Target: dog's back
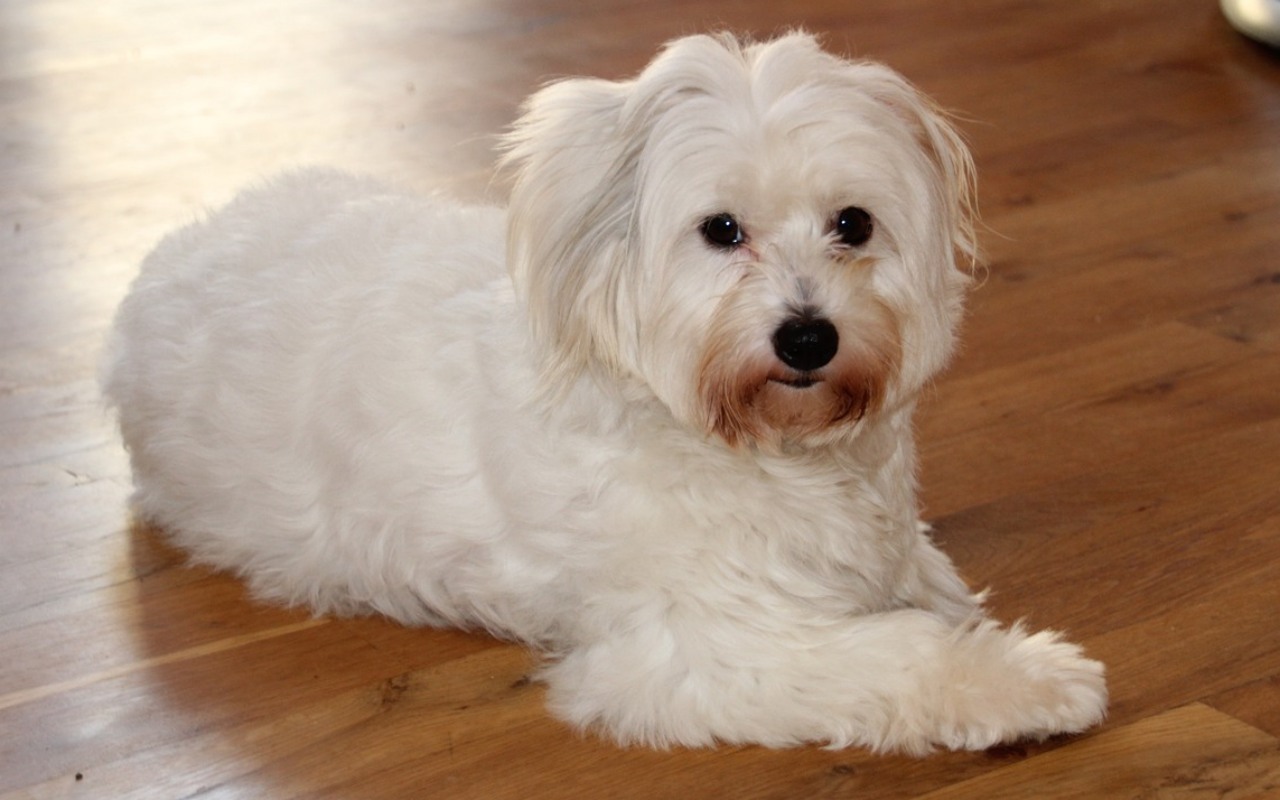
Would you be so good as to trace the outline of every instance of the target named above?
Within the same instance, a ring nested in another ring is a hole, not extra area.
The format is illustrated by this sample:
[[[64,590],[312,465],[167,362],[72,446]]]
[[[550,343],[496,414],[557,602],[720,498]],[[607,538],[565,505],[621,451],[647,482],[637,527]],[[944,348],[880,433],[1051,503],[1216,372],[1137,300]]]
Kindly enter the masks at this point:
[[[118,315],[103,375],[105,395],[116,408],[135,474],[134,512],[168,529],[197,559],[247,576],[259,594],[324,610],[351,611],[374,607],[404,619],[432,620],[415,597],[398,598],[386,576],[387,554],[343,543],[373,536],[359,521],[367,518],[375,529],[394,519],[385,504],[400,498],[406,511],[435,485],[464,484],[471,451],[464,395],[441,385],[441,365],[469,362],[483,343],[460,332],[477,328],[456,318],[504,313],[493,305],[494,285],[508,282],[502,265],[503,215],[499,209],[459,207],[420,198],[338,172],[311,170],[292,173],[239,195],[228,207],[167,237],[149,257]],[[446,450],[459,476],[406,475],[406,461],[379,457],[397,446],[435,464]],[[456,503],[470,502],[466,489],[458,489]],[[465,370],[447,379],[464,381]]]

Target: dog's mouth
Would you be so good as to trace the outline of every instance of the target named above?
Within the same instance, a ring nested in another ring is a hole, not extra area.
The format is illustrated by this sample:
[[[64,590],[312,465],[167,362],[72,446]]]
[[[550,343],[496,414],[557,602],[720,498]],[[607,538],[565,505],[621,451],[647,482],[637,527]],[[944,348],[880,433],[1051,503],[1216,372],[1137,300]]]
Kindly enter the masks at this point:
[[[814,374],[807,373],[798,376],[790,377],[775,377],[771,376],[768,380],[773,383],[775,383],[795,389],[806,389],[822,381],[821,378]]]

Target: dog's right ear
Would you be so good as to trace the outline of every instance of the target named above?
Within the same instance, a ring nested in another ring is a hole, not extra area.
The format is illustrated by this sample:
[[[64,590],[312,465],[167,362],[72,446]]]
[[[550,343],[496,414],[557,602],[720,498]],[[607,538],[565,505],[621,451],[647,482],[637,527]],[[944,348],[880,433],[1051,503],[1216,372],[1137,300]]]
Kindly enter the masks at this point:
[[[526,303],[534,337],[542,352],[548,390],[562,387],[590,363],[618,369],[626,359],[618,335],[620,310],[626,306],[626,249],[636,191],[636,169],[643,136],[625,129],[622,112],[632,84],[590,79],[570,79],[546,86],[527,101],[522,115],[504,142],[506,152],[500,166],[512,179],[507,238],[508,265],[519,297]]]

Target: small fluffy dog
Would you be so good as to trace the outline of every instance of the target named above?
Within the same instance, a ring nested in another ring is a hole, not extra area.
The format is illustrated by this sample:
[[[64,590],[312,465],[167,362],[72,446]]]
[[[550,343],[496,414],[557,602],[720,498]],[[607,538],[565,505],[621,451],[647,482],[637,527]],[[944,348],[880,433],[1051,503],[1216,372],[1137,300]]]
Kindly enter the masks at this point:
[[[969,749],[1088,728],[1105,714],[1103,667],[1057,636],[993,623],[918,521],[911,413],[921,390],[949,359],[974,256],[971,161],[959,137],[930,102],[885,66],[839,60],[799,33],[755,45],[722,35],[676,39],[633,81],[563,80],[534,94],[508,140],[504,165],[514,177],[509,209],[458,207],[331,171],[299,171],[244,193],[223,210],[166,238],[149,258],[119,313],[104,380],[132,458],[137,514],[167,529],[198,561],[240,573],[259,596],[328,613],[378,612],[405,623],[478,628],[546,650],[550,705],[558,716],[626,743],[702,746],[718,741],[779,746],[812,741],[922,754],[935,745]]]

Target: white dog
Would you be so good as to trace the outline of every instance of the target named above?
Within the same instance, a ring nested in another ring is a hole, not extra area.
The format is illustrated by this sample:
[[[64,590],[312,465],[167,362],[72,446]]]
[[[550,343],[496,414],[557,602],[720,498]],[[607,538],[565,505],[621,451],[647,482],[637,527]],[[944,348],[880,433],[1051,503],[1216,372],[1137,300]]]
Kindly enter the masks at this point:
[[[324,612],[379,612],[406,623],[481,628],[546,650],[550,705],[558,716],[626,743],[705,745],[718,741],[778,746],[810,741],[919,753],[1083,730],[1101,719],[1107,701],[1102,666],[1050,632],[1032,635],[991,622],[917,519],[912,414],[917,396],[951,354],[974,249],[971,162],[961,140],[933,106],[892,70],[828,56],[804,33],[757,45],[702,35],[673,41],[634,81],[564,80],[535,93],[509,139],[505,165],[514,177],[509,210],[457,207],[330,171],[300,171],[245,193],[220,212],[167,238],[150,257],[120,310],[104,381],[133,461],[136,513],[162,526],[199,561],[242,574],[259,596]]]

